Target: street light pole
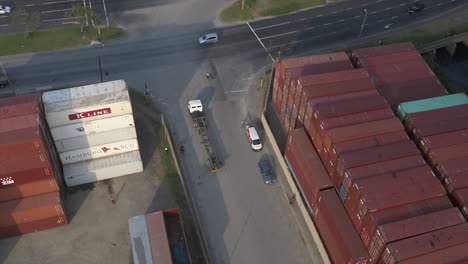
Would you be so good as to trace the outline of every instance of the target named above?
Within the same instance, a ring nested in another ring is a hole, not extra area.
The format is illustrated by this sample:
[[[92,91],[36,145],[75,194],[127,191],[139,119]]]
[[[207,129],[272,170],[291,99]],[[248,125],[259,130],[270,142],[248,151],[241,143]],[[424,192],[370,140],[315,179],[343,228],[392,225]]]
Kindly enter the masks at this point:
[[[362,25],[360,30],[359,37],[361,37],[362,32],[365,25],[366,19],[368,14],[367,9],[364,9],[365,15],[365,17],[364,17]]]

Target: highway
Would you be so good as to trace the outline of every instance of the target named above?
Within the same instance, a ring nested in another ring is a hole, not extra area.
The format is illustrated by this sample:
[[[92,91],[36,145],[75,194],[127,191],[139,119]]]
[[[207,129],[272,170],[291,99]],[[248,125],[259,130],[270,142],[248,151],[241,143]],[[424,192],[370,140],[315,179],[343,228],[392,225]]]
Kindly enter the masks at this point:
[[[316,255],[309,255],[290,211],[287,199],[278,186],[267,186],[263,184],[256,163],[261,158],[270,155],[268,147],[260,153],[252,152],[241,126],[241,120],[257,121],[260,108],[257,88],[259,70],[272,61],[265,49],[274,57],[281,51],[282,58],[334,49],[351,42],[388,32],[405,29],[467,7],[465,0],[427,0],[425,12],[411,17],[405,11],[409,1],[395,0],[351,0],[283,16],[218,28],[212,26],[202,30],[188,30],[186,25],[171,25],[171,29],[156,37],[127,41],[121,41],[77,49],[2,57],[1,61],[14,86],[0,92],[13,91],[17,93],[98,82],[117,79],[125,79],[131,87],[141,90],[147,84],[157,104],[168,118],[175,132],[176,142],[185,145],[185,154],[182,167],[189,180],[207,239],[209,250],[215,263],[320,263]],[[210,137],[225,166],[221,172],[211,175],[205,165],[206,155],[200,144],[198,135],[193,132],[186,110],[187,101],[196,98],[201,99],[205,106],[210,125]],[[196,41],[200,35],[212,31],[219,32],[221,42],[215,45],[204,47],[199,46]],[[216,71],[217,79],[206,80],[205,71]],[[122,0],[120,5],[110,4],[107,11],[125,7]],[[365,15],[364,8],[368,12],[361,36],[360,31]],[[136,1],[137,5],[144,7],[148,2]]]

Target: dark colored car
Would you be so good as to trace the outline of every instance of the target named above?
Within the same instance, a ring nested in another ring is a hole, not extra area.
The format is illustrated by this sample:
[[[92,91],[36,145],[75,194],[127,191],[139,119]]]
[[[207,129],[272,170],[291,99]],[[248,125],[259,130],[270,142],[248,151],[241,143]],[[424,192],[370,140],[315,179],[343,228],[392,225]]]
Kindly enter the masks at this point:
[[[0,88],[1,88],[9,86],[9,81],[7,76],[2,73],[0,73]]]
[[[275,179],[272,173],[271,167],[268,161],[264,159],[261,159],[258,164],[265,184],[273,184],[275,181]]]
[[[409,6],[407,11],[410,15],[421,12],[424,10],[425,6],[424,4],[420,3],[417,3],[413,4]]]

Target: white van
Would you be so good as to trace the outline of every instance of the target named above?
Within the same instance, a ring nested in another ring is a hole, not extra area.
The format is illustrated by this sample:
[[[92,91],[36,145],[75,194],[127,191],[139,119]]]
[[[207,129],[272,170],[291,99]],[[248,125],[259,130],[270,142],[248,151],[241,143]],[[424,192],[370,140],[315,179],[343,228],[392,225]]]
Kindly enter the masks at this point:
[[[246,133],[249,141],[253,150],[255,151],[259,151],[263,148],[262,147],[261,141],[258,134],[255,128],[247,126],[246,129]]]

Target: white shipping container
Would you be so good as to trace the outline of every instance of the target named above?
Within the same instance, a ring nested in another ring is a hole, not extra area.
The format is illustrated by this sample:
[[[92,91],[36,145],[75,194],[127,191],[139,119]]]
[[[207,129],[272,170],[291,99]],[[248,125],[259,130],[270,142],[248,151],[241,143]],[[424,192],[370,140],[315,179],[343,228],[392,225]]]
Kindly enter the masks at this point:
[[[44,104],[48,104],[57,102],[70,100],[88,97],[103,94],[110,93],[118,91],[127,90],[126,84],[124,80],[116,80],[107,82],[94,84],[83,86],[69,88],[46,92],[43,93],[42,97]]]
[[[143,171],[143,166],[141,161],[135,162],[118,165],[84,173],[79,175],[75,175],[71,176],[65,175],[65,179],[66,185],[70,187],[82,184],[94,182],[123,176],[131,174],[138,173]]]
[[[46,119],[48,124],[50,128],[52,128],[74,124],[82,123],[85,121],[89,121],[103,119],[123,115],[132,114],[132,107],[130,101],[125,101],[116,103],[84,108],[77,109],[60,112],[55,112],[46,114]]]
[[[131,139],[136,139],[137,137],[136,131],[134,127],[127,127],[129,128],[118,129],[95,134],[89,134],[84,136],[69,138],[57,141],[55,143],[57,150],[60,153],[73,150],[86,148],[92,146],[100,145],[110,143],[117,141],[121,141]]]
[[[134,151],[112,156],[104,158],[97,159],[75,163],[69,164],[65,164],[63,167],[64,174],[69,176],[80,175],[90,171],[94,171],[102,169],[119,165],[123,165],[127,163],[131,163],[141,161],[140,152],[138,151]]]
[[[93,96],[75,99],[46,104],[44,106],[45,113],[61,112],[73,109],[80,108],[95,106],[125,101],[130,101],[130,97],[127,89],[122,91],[118,91],[110,93],[101,94]]]
[[[83,149],[76,150],[60,153],[59,156],[63,164],[69,164],[89,160],[102,158],[137,150],[139,149],[138,145],[138,141],[135,139],[127,140],[116,142],[95,146]]]
[[[85,122],[71,125],[57,127],[50,129],[52,136],[55,141],[77,137],[109,131],[118,129],[135,127],[133,115],[123,115],[114,117]]]

